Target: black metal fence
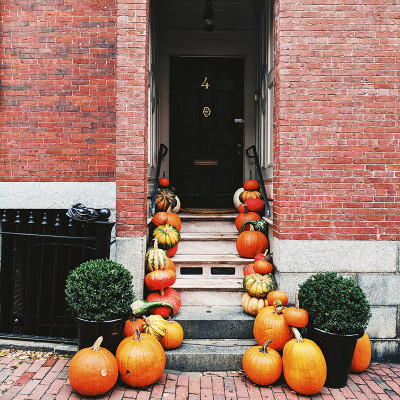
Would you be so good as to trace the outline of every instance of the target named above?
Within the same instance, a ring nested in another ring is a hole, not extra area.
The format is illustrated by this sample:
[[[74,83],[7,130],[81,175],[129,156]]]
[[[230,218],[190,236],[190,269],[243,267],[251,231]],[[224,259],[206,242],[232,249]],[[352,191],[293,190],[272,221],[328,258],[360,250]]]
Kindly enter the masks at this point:
[[[96,258],[108,258],[110,254],[111,232],[114,223],[106,221],[86,222],[78,222],[67,217],[66,210],[6,210],[0,216],[1,225],[0,230],[1,263],[0,276],[0,336],[14,336],[20,338],[33,337],[63,342],[74,340],[77,336],[76,328],[65,302],[65,281],[69,271],[83,262]]]

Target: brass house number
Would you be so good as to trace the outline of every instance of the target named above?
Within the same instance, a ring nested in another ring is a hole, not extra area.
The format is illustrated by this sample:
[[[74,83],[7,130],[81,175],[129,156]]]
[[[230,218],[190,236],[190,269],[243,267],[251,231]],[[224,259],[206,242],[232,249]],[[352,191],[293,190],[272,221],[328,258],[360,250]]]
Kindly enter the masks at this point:
[[[210,85],[207,80],[207,75],[204,79],[203,84],[202,82],[201,87],[206,87],[204,88],[208,90]]]

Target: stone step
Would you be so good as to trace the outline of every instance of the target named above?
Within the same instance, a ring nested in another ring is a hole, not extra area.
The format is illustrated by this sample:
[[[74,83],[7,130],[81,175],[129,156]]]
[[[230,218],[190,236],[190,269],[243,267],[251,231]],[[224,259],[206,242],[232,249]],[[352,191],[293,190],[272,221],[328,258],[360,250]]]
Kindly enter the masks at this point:
[[[233,234],[211,234],[205,235],[201,233],[187,233],[182,235],[178,250],[180,254],[191,254],[195,255],[206,254],[237,254],[236,243],[237,235]]]
[[[182,225],[181,232],[182,234],[187,233],[197,233],[195,232],[204,233],[234,233],[239,234],[233,221],[227,220],[219,221],[215,221],[199,220],[197,221],[182,221]]]
[[[178,321],[181,325],[184,331],[185,339],[253,339],[253,328],[255,317],[245,313],[241,305],[215,306],[195,306],[182,306],[178,313],[174,316],[174,320]]]
[[[242,359],[243,355],[248,348],[257,345],[255,339],[216,339],[212,340],[204,339],[184,339],[183,343],[176,349],[166,351],[166,369],[175,370],[185,372],[225,371],[238,370],[242,369]]]

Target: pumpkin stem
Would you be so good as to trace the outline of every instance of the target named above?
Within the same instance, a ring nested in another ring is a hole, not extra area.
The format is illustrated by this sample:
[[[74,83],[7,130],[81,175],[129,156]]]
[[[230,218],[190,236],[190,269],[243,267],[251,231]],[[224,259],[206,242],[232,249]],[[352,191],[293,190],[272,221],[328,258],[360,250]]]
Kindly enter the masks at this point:
[[[267,248],[263,254],[265,258],[268,254],[269,250],[268,248]]]
[[[281,306],[275,306],[275,307],[274,313],[276,314],[280,314],[284,311],[285,307]]]
[[[296,328],[292,326],[293,327],[291,327],[297,341],[297,343],[299,343],[304,342],[304,341],[300,333]]]
[[[156,238],[154,238],[154,243],[153,247],[156,252],[158,249],[158,239]]]
[[[250,170],[250,180],[254,179],[252,177],[252,170]]]
[[[139,329],[136,328],[134,333],[133,338],[134,340],[141,341],[141,338]],[[144,316],[143,318],[145,318]]]
[[[243,232],[243,229],[245,225],[250,224],[254,229],[253,223],[256,221],[248,220],[244,222],[243,222],[241,226],[241,232]],[[252,230],[251,227],[250,230]]]
[[[92,347],[91,350],[95,351],[99,351],[100,350],[100,346],[103,340],[103,338],[101,335],[95,342]]]
[[[299,307],[299,288],[297,288],[295,292],[295,308],[298,309],[299,309],[300,305]]]
[[[269,339],[269,341],[268,339],[260,349],[259,351],[263,353],[268,353],[268,349],[267,349],[269,344],[273,341],[273,339]]]
[[[164,296],[165,290],[164,292],[164,288],[162,289],[160,289],[160,295],[163,296]]]
[[[165,171],[163,171],[163,178],[165,178]]]

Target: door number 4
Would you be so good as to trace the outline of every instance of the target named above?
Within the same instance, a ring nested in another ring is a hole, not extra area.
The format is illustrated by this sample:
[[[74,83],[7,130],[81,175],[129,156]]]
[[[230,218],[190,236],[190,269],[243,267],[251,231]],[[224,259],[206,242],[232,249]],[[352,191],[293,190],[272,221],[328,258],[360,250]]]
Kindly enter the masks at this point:
[[[203,84],[202,82],[201,87],[206,87],[204,88],[209,89],[210,84],[209,84],[207,80],[207,75],[204,79]]]

